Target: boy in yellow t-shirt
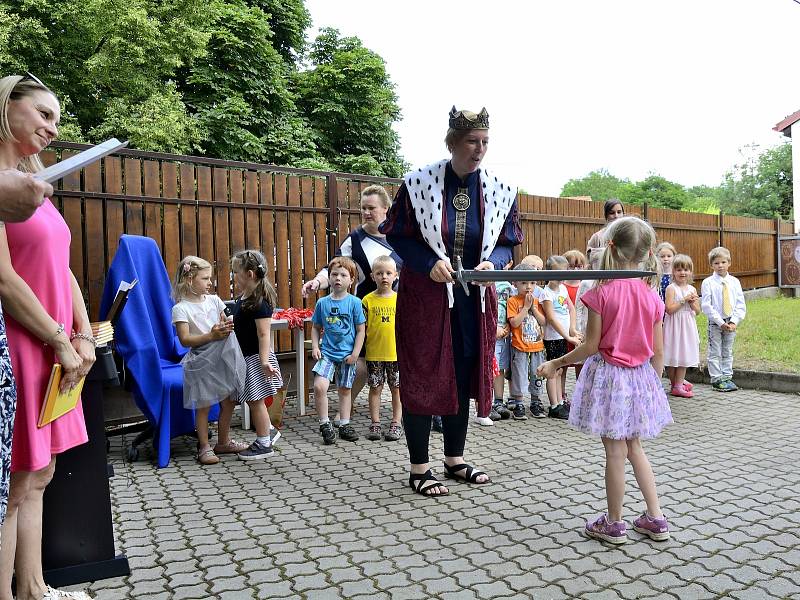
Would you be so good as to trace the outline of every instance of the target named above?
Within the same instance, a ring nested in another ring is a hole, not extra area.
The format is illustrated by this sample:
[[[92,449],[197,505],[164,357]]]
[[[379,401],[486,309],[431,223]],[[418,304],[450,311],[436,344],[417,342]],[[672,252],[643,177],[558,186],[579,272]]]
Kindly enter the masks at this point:
[[[368,397],[369,407],[372,423],[366,436],[368,440],[379,440],[382,435],[386,441],[398,441],[402,434],[401,420],[402,416],[399,389],[400,385],[395,336],[396,292],[391,288],[397,276],[396,262],[389,256],[380,256],[375,259],[372,265],[371,276],[377,286],[377,290],[365,296],[362,302],[366,318],[366,360],[369,390]],[[380,421],[380,396],[385,382],[389,385],[392,399],[392,419],[387,433],[383,435]]]

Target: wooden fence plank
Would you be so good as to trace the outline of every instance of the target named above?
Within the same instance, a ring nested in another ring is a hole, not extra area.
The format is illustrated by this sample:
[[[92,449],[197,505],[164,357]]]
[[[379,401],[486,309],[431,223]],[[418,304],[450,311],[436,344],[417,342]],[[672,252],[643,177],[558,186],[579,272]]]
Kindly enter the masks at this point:
[[[168,274],[173,273],[182,257],[181,248],[181,239],[182,235],[181,224],[181,209],[177,204],[163,203],[163,222],[164,240],[163,255]],[[178,169],[175,163],[165,162],[161,164],[162,176],[162,194],[164,198],[174,199],[178,198]]]
[[[106,223],[106,256],[109,261],[116,252],[120,236],[125,233],[124,224],[124,208],[123,201],[109,199],[105,201]],[[107,193],[114,194],[122,194],[122,170],[121,159],[114,157],[106,157],[104,161],[104,188]]]
[[[304,212],[301,214],[302,220],[302,276],[297,284],[301,291],[303,282],[308,281],[314,277],[316,273],[315,249],[316,249],[314,232],[315,222],[315,216],[313,212]],[[300,194],[301,204],[304,209],[314,208],[314,180],[309,177],[303,177],[300,182]],[[304,303],[301,297],[298,303],[293,305],[297,307],[302,307]]]
[[[288,214],[286,210],[280,209],[287,206],[287,176],[283,174],[274,174],[273,200],[276,208],[275,215],[275,254],[276,258],[275,275],[276,290],[278,295],[278,303],[281,308],[290,307],[289,266]],[[281,331],[277,337],[278,350],[285,351],[291,347],[289,331]]]
[[[302,296],[301,292],[303,267],[302,254],[302,231],[301,214],[299,210],[294,210],[288,212],[288,227],[290,247],[289,252],[289,269],[293,276],[289,278],[290,306],[295,307],[302,307]],[[288,177],[288,205],[299,209],[301,205],[300,190],[300,176],[293,175]]]
[[[180,253],[182,257],[189,255],[198,255],[197,226],[198,221],[197,206],[187,203],[181,203],[180,207],[181,247]],[[193,201],[197,199],[195,172],[195,166],[189,163],[181,163],[179,172],[180,194],[180,199]]]
[[[165,205],[159,202],[149,201],[144,203],[144,235],[155,240],[164,257],[164,249],[162,223],[162,209]],[[156,161],[148,160],[143,162],[144,186],[144,195],[148,197],[155,198],[162,197],[161,179],[160,172],[160,164]]]
[[[197,244],[198,256],[212,263],[215,259],[214,252],[213,218],[213,212],[211,206],[201,205],[197,205]],[[209,167],[199,166],[196,170],[197,192],[197,200],[202,201],[212,201],[212,173]]]
[[[207,258],[214,266],[217,294],[224,300],[230,299],[231,295],[230,282],[230,257],[231,253],[230,240],[231,233],[229,225],[230,198],[229,191],[228,169],[214,168],[212,172],[214,205],[213,212],[213,259]],[[233,176],[236,171],[229,173]],[[241,198],[241,186],[239,190]]]
[[[243,246],[247,248],[261,248],[268,262],[268,269],[271,278],[272,270],[270,263],[271,248],[263,247],[261,242],[260,221],[260,212],[257,207],[259,200],[258,177],[258,173],[253,171],[247,171],[245,178],[245,192],[244,201],[247,206],[254,206],[244,210],[245,230],[245,238]]]
[[[124,184],[125,194],[129,196],[142,196],[142,166],[140,160],[124,158]],[[143,203],[141,201],[129,200],[125,200],[125,231],[130,234],[137,235],[144,235]]]
[[[103,200],[96,198],[86,198],[84,209],[84,225],[82,235],[85,246],[86,268],[86,285],[83,291],[88,292],[88,313],[91,320],[98,320],[107,267],[113,259],[113,255],[106,256],[106,250],[103,232],[104,227],[103,208]],[[85,168],[84,177],[84,189],[89,192],[102,192],[101,162],[95,162]]]

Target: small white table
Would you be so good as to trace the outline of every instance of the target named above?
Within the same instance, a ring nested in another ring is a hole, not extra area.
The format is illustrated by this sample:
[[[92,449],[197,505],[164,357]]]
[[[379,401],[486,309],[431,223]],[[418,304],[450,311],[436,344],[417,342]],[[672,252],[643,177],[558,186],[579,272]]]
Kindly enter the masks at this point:
[[[295,353],[295,373],[294,377],[296,388],[297,399],[300,417],[306,415],[305,396],[305,369],[306,365],[305,354],[305,328],[301,327],[292,329],[294,335]],[[273,348],[275,347],[274,332],[289,329],[288,321],[284,319],[272,319],[271,324],[271,330],[273,333]],[[250,430],[250,418],[249,409],[246,402],[242,407],[243,428]],[[304,324],[311,321],[310,317],[304,319]]]

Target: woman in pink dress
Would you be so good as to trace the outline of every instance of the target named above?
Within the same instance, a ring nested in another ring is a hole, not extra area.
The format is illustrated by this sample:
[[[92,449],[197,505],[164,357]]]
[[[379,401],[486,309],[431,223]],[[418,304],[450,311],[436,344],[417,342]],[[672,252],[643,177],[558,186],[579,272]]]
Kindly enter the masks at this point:
[[[16,574],[16,598],[20,600],[48,600],[90,597],[82,592],[65,592],[48,587],[43,580],[41,555],[43,494],[54,473],[57,454],[88,441],[81,405],[42,428],[36,427],[53,363],[60,362],[64,370],[62,388],[72,388],[89,370],[94,360],[94,340],[81,291],[69,267],[70,231],[58,211],[48,199],[28,221],[0,226],[0,293],[6,318],[8,344],[17,392],[17,407],[14,425],[11,461],[11,478],[7,516],[2,528],[0,555],[0,600],[11,600],[11,577]],[[38,155],[55,138],[60,117],[59,102],[52,92],[33,76],[11,76],[0,79],[0,168],[34,172],[42,168]]]

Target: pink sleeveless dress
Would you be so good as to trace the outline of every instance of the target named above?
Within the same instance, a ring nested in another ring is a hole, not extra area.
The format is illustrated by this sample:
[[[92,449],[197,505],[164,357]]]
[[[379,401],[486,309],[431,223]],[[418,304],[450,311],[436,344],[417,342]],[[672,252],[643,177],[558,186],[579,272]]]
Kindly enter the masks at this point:
[[[10,315],[6,314],[7,338],[17,390],[17,408],[13,435],[11,471],[39,471],[49,464],[53,456],[88,441],[81,402],[76,408],[42,428],[36,426],[55,357],[53,350],[25,329]],[[27,283],[46,311],[58,323],[64,323],[68,335],[72,327],[72,290],[69,266],[71,234],[69,228],[56,208],[47,199],[28,221],[21,223],[9,223],[5,225],[12,266],[18,275]]]

